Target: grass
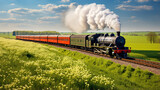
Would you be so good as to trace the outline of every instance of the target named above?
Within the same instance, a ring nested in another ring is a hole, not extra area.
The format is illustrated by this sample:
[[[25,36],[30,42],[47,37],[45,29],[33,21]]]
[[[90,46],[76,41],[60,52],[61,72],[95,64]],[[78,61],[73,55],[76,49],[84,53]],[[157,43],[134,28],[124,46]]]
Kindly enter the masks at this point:
[[[0,38],[0,89],[69,89],[67,90],[74,89],[72,90],[79,89],[153,89],[160,89],[160,76],[147,71],[144,71],[139,68],[135,69],[130,66],[125,66],[114,63],[112,61],[100,58],[93,57],[76,52],[54,47],[49,45],[40,44],[31,42],[28,42],[17,40]]]
[[[95,75],[90,72],[86,67],[87,67],[81,60],[72,58],[73,57],[65,56],[59,50],[59,49],[53,47],[51,48],[47,46],[31,42],[26,42],[18,40],[0,38],[0,85],[0,89],[69,89],[67,90],[74,89],[92,89],[90,88],[97,89],[113,89],[114,87],[114,83],[112,79],[103,75]]]
[[[153,51],[155,50],[132,50],[132,53],[129,54],[129,56],[138,58],[148,60],[155,61],[159,62],[160,60],[160,51],[155,51],[157,50]]]
[[[160,62],[160,43],[151,43],[148,41],[146,36],[124,36],[126,39],[126,45],[124,46],[131,47],[132,52],[128,55],[131,57],[133,57],[147,60],[156,61]]]
[[[160,86],[160,77],[150,72],[141,70],[142,69],[136,68],[137,69],[130,67],[132,66],[126,66],[114,63],[112,61],[103,59],[104,58],[99,58],[91,57],[77,52],[73,52],[66,50],[61,50],[63,49],[59,50],[66,55],[74,58],[78,58],[77,57],[83,61],[87,66],[87,67],[90,71],[96,75],[102,74],[108,77],[109,77],[115,81],[115,87],[114,89],[126,90],[137,89],[147,89],[154,90],[159,88]]]
[[[17,36],[13,36],[12,33],[13,32],[2,32],[4,33],[0,32],[0,37],[2,37],[11,39],[15,39],[16,37]]]
[[[159,48],[160,43],[150,43],[149,40],[148,41],[146,36],[124,36],[126,40],[126,46],[131,47],[132,47],[132,50],[153,50],[160,51],[160,46]]]

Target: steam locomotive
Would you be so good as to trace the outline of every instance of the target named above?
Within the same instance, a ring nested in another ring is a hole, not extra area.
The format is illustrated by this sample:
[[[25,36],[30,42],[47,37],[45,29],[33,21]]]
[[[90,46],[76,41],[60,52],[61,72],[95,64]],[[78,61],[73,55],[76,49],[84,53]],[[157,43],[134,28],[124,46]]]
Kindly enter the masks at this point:
[[[115,55],[117,59],[126,58],[127,58],[127,53],[129,53],[132,51],[129,48],[124,46],[125,44],[125,38],[121,36],[120,37],[120,32],[117,32],[117,36],[116,37],[113,33],[109,35],[108,33],[104,34],[102,33],[90,35],[18,35],[17,34],[16,39],[32,41],[42,42],[55,44],[64,45],[70,47],[79,48],[92,51],[95,53],[104,54],[106,54],[113,58]]]
[[[112,33],[109,37],[108,33],[104,35],[98,37],[97,40],[100,47],[98,48],[94,48],[94,52],[102,53],[106,53],[105,52],[112,57],[116,56],[117,59],[126,58],[127,58],[127,53],[130,53],[131,51],[128,47],[124,47],[125,43],[125,38],[121,36],[120,37],[120,32],[117,32],[117,36],[116,36]]]

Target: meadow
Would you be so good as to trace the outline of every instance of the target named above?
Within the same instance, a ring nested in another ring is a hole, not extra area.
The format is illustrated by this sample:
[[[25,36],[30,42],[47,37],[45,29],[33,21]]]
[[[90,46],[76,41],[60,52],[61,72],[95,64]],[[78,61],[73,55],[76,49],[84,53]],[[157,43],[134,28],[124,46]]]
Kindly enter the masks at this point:
[[[126,45],[124,46],[131,47],[132,52],[129,54],[127,54],[131,57],[132,57],[148,60],[160,62],[160,43],[150,43],[148,39],[147,40],[147,36],[143,36],[143,34],[140,36],[136,36],[124,35],[124,36],[126,40]],[[160,35],[158,38],[160,39]]]
[[[0,37],[0,89],[62,89],[68,90],[87,89],[112,89],[119,90],[126,89],[124,90],[139,89],[149,89],[154,90],[160,88],[160,76],[147,71],[142,70],[138,68],[133,68],[130,66],[125,66],[118,64],[106,59],[93,57],[76,52],[67,50],[60,48],[55,47],[45,44],[41,44],[37,43],[18,40],[11,39],[7,39]]]
[[[74,89],[72,90],[79,89],[92,89],[90,88],[97,89],[113,89],[114,87],[114,82],[115,81],[110,78],[103,75],[95,75],[90,72],[86,67],[87,67],[81,60],[72,58],[73,57],[65,56],[64,57],[63,53],[59,52],[59,50],[55,48],[54,47],[50,48],[41,44],[39,44],[31,42],[26,42],[17,40],[0,38],[0,89],[69,89],[67,90]]]
[[[0,37],[2,37],[11,39],[15,39],[16,37],[12,35],[12,32],[0,32]]]

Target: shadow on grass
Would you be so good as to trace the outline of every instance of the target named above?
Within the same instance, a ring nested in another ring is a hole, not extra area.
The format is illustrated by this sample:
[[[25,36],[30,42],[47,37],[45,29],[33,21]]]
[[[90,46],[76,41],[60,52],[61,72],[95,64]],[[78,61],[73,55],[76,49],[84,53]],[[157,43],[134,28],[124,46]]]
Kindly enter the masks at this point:
[[[156,51],[146,50],[132,50],[132,51],[129,55],[129,56],[138,58],[143,59],[154,61],[159,61],[160,63],[160,51]]]

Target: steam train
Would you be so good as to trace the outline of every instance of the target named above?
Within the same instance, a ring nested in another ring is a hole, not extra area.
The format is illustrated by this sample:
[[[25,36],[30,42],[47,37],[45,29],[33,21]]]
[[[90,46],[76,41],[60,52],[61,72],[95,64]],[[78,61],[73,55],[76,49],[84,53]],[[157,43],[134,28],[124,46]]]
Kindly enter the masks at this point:
[[[113,33],[109,35],[108,33],[104,34],[103,33],[90,35],[18,35],[17,34],[16,39],[22,40],[33,41],[49,43],[63,45],[70,47],[79,48],[87,50],[90,50],[94,52],[94,53],[105,54],[106,54],[113,58],[115,55],[117,59],[126,58],[127,58],[127,53],[130,53],[131,51],[131,49],[127,47],[123,46],[125,45],[125,38],[121,36],[120,37],[120,32],[117,32],[117,36],[116,37]]]

